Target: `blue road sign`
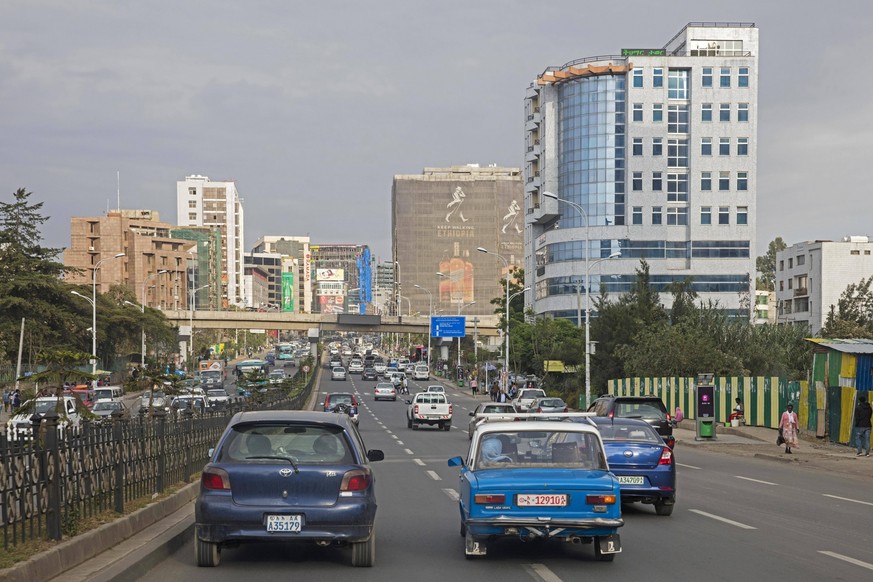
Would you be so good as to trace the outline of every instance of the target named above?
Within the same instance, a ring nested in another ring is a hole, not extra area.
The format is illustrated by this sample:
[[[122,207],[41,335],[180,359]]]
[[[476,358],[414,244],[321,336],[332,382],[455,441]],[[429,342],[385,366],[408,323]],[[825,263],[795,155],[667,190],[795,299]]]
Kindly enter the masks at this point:
[[[431,328],[430,333],[431,337],[465,337],[465,316],[436,316],[431,318]]]

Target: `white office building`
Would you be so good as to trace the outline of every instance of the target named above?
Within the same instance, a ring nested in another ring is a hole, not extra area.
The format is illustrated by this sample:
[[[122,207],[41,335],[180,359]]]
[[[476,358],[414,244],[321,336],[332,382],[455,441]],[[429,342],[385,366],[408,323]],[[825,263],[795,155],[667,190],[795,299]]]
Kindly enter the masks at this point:
[[[525,276],[530,290],[525,299],[538,315],[577,319],[577,293],[584,294],[590,277],[590,296],[600,295],[602,285],[612,298],[631,289],[642,259],[649,264],[652,286],[658,290],[666,307],[673,303],[667,286],[688,279],[702,301],[715,300],[734,316],[751,319],[754,304],[757,152],[758,30],[753,23],[690,23],[661,48],[623,48],[613,55],[580,58],[561,66],[548,67],[528,88],[525,101]]]

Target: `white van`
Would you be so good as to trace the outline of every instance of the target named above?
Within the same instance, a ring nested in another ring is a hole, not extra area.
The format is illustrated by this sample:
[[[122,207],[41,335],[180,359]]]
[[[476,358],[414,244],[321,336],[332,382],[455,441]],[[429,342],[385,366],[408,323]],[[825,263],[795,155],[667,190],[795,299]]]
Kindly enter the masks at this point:
[[[119,386],[102,386],[94,389],[94,401],[103,400],[121,401],[123,397],[123,389]]]
[[[415,366],[413,374],[413,379],[418,380],[429,380],[429,369],[427,365],[420,364]]]

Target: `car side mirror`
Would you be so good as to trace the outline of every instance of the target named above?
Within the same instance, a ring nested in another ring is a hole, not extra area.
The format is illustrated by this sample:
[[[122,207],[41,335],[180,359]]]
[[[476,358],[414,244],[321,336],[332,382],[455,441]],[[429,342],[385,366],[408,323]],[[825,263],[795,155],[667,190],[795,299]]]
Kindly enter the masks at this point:
[[[367,457],[369,461],[380,461],[384,460],[384,452],[381,450],[372,450],[367,450]]]
[[[469,416],[472,417],[474,417],[476,413],[474,412],[476,411],[471,411],[470,413],[469,411]]]
[[[462,467],[464,466],[464,462],[462,458],[463,457],[458,456],[454,457],[453,457],[448,460],[448,466],[451,467],[461,466]]]
[[[211,459],[214,454],[215,450],[215,448],[214,447],[210,447],[207,452],[208,453],[208,457]]]
[[[410,405],[414,402],[410,399],[406,399],[405,402],[409,405]]]

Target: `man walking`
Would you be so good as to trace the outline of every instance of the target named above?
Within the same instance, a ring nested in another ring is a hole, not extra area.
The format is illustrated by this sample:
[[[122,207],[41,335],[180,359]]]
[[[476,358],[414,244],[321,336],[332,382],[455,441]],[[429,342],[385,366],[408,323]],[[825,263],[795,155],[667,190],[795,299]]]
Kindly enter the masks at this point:
[[[871,409],[871,404],[867,402],[866,396],[859,394],[858,399],[858,404],[855,411],[854,417],[855,443],[857,447],[857,456],[870,456],[871,440],[871,416],[873,416],[873,409]]]

